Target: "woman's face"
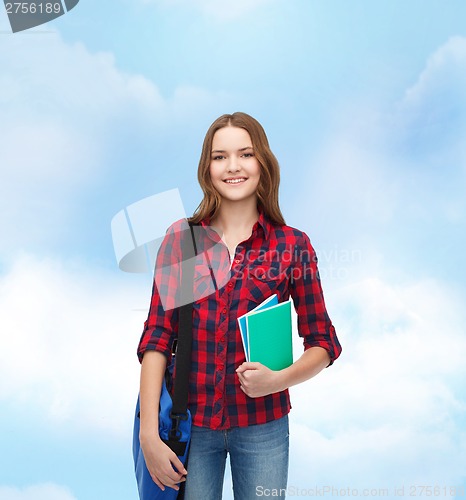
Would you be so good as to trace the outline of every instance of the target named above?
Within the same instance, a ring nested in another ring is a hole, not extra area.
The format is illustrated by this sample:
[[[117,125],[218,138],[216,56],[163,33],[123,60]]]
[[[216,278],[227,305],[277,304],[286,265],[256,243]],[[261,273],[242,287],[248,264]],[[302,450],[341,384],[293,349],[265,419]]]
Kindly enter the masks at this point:
[[[210,174],[212,182],[214,186],[222,197],[231,201],[241,201],[251,197],[256,197],[256,191],[259,183],[260,175],[260,166],[252,146],[252,142],[249,134],[245,129],[231,126],[227,126],[218,130],[213,137],[210,166]]]

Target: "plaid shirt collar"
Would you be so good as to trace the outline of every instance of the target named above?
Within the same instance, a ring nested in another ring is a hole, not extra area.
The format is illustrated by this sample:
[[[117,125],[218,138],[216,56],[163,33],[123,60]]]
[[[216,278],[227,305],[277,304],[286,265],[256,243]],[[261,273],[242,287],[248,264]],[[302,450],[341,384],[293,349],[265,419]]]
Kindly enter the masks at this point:
[[[264,239],[268,241],[271,229],[271,222],[265,213],[262,207],[258,207],[259,217],[252,229],[252,235],[256,237],[256,231],[260,228],[262,228]],[[204,227],[209,227],[212,217],[208,216],[199,222]]]

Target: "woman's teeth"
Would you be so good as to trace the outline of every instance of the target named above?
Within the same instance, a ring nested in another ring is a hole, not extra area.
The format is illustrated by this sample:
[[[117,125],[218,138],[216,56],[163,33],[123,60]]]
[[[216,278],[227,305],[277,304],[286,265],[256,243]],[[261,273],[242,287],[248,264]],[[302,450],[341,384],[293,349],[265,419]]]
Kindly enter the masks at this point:
[[[225,182],[232,184],[236,184],[244,181],[247,179],[242,178],[242,179],[226,180]]]

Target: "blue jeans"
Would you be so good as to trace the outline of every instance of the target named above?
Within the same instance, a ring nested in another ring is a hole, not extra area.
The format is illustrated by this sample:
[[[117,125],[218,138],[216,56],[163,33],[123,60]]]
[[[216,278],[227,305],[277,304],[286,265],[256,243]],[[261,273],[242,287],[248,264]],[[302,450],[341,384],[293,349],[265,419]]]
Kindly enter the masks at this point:
[[[287,484],[289,448],[289,437],[288,414],[280,419],[263,424],[225,430],[213,430],[201,427],[193,426],[187,470],[188,472],[185,487],[185,500],[221,500],[222,494],[226,457],[229,452],[232,477],[234,498],[240,500],[250,500],[259,498],[266,489],[275,489],[280,493],[279,498],[285,498],[285,491]]]

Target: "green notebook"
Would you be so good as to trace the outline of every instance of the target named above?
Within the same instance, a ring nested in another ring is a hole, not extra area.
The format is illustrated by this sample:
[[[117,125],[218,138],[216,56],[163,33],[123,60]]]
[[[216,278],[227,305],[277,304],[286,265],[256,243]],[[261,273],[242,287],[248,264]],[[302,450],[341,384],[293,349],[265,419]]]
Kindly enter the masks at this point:
[[[280,370],[289,366],[293,363],[292,345],[291,302],[290,300],[277,304],[256,312],[252,312],[246,315],[249,360],[255,362],[259,362],[273,370]]]

